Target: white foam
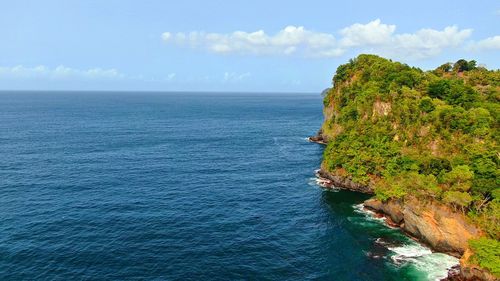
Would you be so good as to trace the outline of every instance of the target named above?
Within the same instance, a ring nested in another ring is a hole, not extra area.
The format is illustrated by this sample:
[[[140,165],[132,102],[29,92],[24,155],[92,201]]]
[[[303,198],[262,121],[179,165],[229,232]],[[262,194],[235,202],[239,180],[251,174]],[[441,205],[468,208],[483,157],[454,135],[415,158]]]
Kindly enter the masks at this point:
[[[315,175],[314,181],[316,186],[321,186],[319,187],[325,188],[325,190],[336,192],[340,191],[340,188],[336,187],[333,185],[331,180],[323,177],[319,174],[320,169],[318,169],[314,171]]]
[[[399,255],[406,257],[420,257],[420,256],[432,254],[431,250],[423,246],[416,243],[414,244],[408,244],[403,246],[397,247],[388,247],[388,249],[398,254]]]
[[[445,254],[439,253],[432,253],[434,254],[424,256],[420,258],[415,261],[415,265],[418,270],[421,271],[427,272],[428,276],[428,280],[440,280],[446,277],[450,268],[459,264],[459,260],[456,258]]]
[[[313,178],[309,178],[308,183],[309,186],[312,186],[320,188],[325,191],[336,192],[340,191],[340,189],[335,187],[324,184],[321,180],[317,180],[319,179],[315,177]]]
[[[447,277],[448,269],[459,264],[459,260],[457,258],[441,253],[434,253],[428,248],[410,239],[403,245],[397,245],[397,246],[387,243],[380,238],[377,238],[375,242],[380,245],[384,246],[392,252],[390,259],[397,266],[405,264],[408,264],[412,266],[418,271],[427,275],[427,280],[440,280]],[[353,205],[354,212],[362,214],[370,221],[385,222],[385,218],[374,217],[376,213],[364,207],[363,203],[354,205]]]
[[[420,245],[415,243],[414,245],[409,244],[397,247],[386,247],[390,250],[396,254],[397,255],[391,256],[392,260],[396,263],[400,263],[410,259],[432,254],[431,250]]]
[[[371,220],[381,222],[385,222],[385,217],[375,217],[376,213],[370,210],[365,208],[363,203],[359,203],[361,204],[357,204],[353,205],[354,211],[354,212],[362,214],[369,220]]]
[[[318,185],[327,188],[325,187],[330,187],[331,185],[331,181],[327,179],[321,178],[316,178],[316,184]]]
[[[440,280],[446,277],[449,269],[459,263],[458,259],[454,257],[441,253],[434,253],[428,248],[415,242],[411,242],[402,246],[392,247],[386,247],[396,254],[391,257],[392,261],[397,265],[409,263],[415,267],[418,271],[427,273],[427,280]]]

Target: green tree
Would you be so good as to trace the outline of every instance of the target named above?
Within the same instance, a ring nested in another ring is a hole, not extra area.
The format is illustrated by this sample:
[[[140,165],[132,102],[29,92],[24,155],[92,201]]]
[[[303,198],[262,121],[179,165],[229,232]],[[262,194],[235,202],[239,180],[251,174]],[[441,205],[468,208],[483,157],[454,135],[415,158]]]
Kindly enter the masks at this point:
[[[454,64],[453,69],[456,72],[460,72],[467,71],[468,69],[468,63],[467,61],[463,59],[460,59]]]
[[[500,277],[500,241],[483,237],[476,239],[469,241],[469,245],[473,252],[473,256],[471,257],[471,261],[479,265],[484,268],[488,269],[491,273],[497,277]]]
[[[452,68],[452,64],[450,63],[447,63],[443,64],[437,68],[436,69],[435,71],[440,74],[449,72]]]
[[[448,191],[444,193],[443,201],[447,203],[452,205],[458,208],[463,212],[461,213],[465,213],[465,210],[470,204],[473,200],[472,196],[468,193],[467,192],[453,191]]]
[[[427,92],[430,97],[434,98],[445,99],[445,97],[449,95],[451,88],[451,84],[449,80],[441,79],[437,79],[437,80],[430,82],[428,86]]]
[[[423,112],[427,113],[431,112],[435,109],[435,105],[433,103],[431,98],[428,97],[424,97],[420,100],[419,107]]]
[[[477,62],[474,60],[470,60],[469,62],[468,60],[467,66],[467,70],[470,71],[476,69]]]
[[[444,174],[443,179],[444,183],[448,185],[450,190],[455,191],[461,191],[465,192],[469,190],[471,186],[474,175],[473,171],[471,170],[469,166],[465,165],[455,166],[449,173]]]

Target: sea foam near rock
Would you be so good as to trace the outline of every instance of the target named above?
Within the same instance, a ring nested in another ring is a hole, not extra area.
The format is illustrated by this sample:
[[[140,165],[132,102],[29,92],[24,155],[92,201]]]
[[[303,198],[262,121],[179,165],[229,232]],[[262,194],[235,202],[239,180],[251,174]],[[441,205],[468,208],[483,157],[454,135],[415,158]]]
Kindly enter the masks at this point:
[[[434,253],[426,247],[412,241],[411,243],[396,247],[388,247],[389,250],[395,254],[391,256],[391,260],[397,265],[409,264],[411,266],[415,267],[416,270],[427,274],[427,280],[440,280],[446,277],[449,269],[459,264],[459,260],[457,258],[441,253]]]
[[[459,260],[452,256],[446,254],[433,252],[427,247],[419,243],[408,238],[406,242],[402,243],[393,243],[382,238],[376,238],[375,243],[388,249],[388,260],[396,266],[410,266],[423,275],[423,280],[440,280],[446,277],[449,269],[459,264]],[[370,221],[384,222],[386,218],[380,217],[375,217],[376,213],[365,208],[363,204],[352,205],[355,212],[362,214]]]

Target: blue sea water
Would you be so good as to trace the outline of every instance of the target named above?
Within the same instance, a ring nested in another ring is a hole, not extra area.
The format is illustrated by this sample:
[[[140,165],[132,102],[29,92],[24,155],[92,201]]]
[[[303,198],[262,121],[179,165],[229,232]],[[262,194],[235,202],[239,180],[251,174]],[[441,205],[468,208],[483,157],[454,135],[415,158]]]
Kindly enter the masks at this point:
[[[322,103],[319,94],[252,94],[112,92],[1,92],[0,100],[0,280],[333,280],[434,280],[446,274],[446,268],[456,263],[456,259],[431,252],[363,211],[359,205],[368,196],[352,192],[322,189],[315,183],[314,172],[320,165],[323,146],[307,142],[306,137],[315,133],[322,123]]]

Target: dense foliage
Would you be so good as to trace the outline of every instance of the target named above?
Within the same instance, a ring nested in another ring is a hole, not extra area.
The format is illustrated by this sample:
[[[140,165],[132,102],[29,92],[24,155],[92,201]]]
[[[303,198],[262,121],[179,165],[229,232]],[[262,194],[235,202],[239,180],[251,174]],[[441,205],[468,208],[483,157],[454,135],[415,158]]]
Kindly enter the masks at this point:
[[[476,263],[482,267],[487,269],[496,276],[500,276],[500,241],[486,238],[478,238],[480,239],[471,240],[470,243],[471,248],[475,254],[472,257],[472,262]]]
[[[460,60],[453,64],[447,63],[432,71],[425,71],[373,55],[362,55],[339,67],[333,79],[333,85],[324,98],[326,120],[322,128],[322,135],[330,141],[324,154],[324,166],[335,174],[351,177],[354,182],[373,185],[377,197],[382,200],[393,198],[404,198],[409,195],[440,201],[459,211],[466,213],[494,239],[500,239],[500,215],[499,163],[500,153],[498,148],[500,103],[500,71],[478,67],[475,61]]]

